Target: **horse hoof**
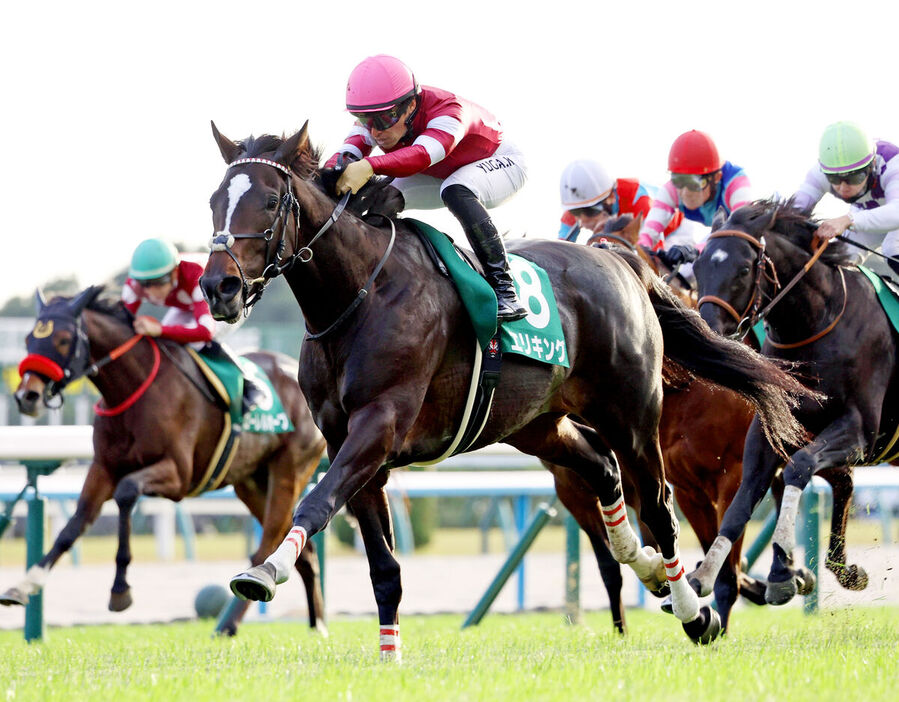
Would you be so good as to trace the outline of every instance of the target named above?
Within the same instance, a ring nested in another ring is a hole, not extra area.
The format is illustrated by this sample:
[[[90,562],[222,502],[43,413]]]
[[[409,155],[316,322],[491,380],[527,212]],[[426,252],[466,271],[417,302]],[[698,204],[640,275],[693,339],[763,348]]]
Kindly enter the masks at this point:
[[[766,587],[765,596],[765,601],[771,605],[783,605],[789,602],[797,593],[797,578],[794,577],[782,582],[774,582],[769,580]]]
[[[213,637],[228,637],[230,638],[236,636],[237,632],[237,628],[236,623],[230,622],[221,626],[221,628],[217,628],[214,632]]]
[[[319,621],[315,625],[314,627],[310,627],[313,632],[317,634],[323,638],[329,638],[329,631],[327,627],[323,622]]]
[[[233,577],[230,582],[230,588],[233,594],[242,600],[247,600],[267,602],[272,600],[276,591],[275,568],[271,563],[263,563]]]
[[[130,587],[122,592],[111,592],[110,598],[108,606],[109,611],[116,612],[126,611],[133,603]]]
[[[670,595],[665,598],[661,604],[661,611],[668,614],[673,614],[673,601]]]
[[[795,578],[797,586],[797,594],[804,596],[811,594],[815,590],[816,584],[816,577],[812,571],[804,567],[800,567],[795,570]]]
[[[722,630],[720,616],[715,610],[708,606],[703,606],[700,610],[699,616],[691,622],[684,622],[682,626],[685,632],[691,640],[698,645],[707,645],[713,642],[720,634]]]
[[[9,589],[0,596],[0,605],[10,606],[13,605],[26,606],[29,600],[29,596],[17,588],[14,587]]]
[[[868,575],[864,569],[856,565],[850,565],[845,570],[843,575],[839,580],[840,584],[845,588],[850,590],[857,591],[864,590],[868,585]]]

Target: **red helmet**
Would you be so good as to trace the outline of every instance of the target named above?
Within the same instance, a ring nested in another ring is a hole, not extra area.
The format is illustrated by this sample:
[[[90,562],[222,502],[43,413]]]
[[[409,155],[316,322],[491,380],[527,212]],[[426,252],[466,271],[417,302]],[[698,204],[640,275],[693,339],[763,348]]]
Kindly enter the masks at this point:
[[[668,169],[671,173],[695,175],[704,175],[720,170],[723,164],[716,147],[710,136],[702,131],[692,130],[679,136],[674,142],[669,152]]]
[[[367,58],[355,67],[348,80],[346,94],[346,107],[349,112],[368,112],[389,110],[410,97],[418,94],[419,87],[410,68],[397,58],[382,54]]]

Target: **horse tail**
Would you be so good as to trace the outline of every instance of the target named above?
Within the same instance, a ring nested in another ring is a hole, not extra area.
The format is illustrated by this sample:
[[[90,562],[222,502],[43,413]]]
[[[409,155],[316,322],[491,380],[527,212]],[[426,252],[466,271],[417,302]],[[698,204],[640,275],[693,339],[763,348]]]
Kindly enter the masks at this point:
[[[645,285],[662,330],[666,361],[673,361],[695,376],[738,393],[754,405],[765,435],[774,450],[786,458],[788,447],[802,445],[807,442],[807,433],[791,412],[803,398],[822,400],[821,396],[808,388],[787,371],[791,365],[783,365],[756,352],[743,343],[723,337],[709,328],[698,312],[685,306],[666,283],[647,267],[637,255],[628,253],[623,256]]]

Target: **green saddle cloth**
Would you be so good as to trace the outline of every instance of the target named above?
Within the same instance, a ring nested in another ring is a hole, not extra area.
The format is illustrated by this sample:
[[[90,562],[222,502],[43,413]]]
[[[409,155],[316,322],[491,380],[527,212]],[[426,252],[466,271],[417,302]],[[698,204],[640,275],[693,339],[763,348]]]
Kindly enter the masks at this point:
[[[293,431],[294,427],[281,402],[269,378],[256,363],[244,357],[239,357],[240,369],[225,359],[213,358],[199,352],[193,356],[202,361],[220,382],[222,387],[216,388],[223,400],[227,401],[233,426],[241,426],[244,432],[259,433],[288,433]],[[243,395],[244,375],[250,376],[254,382],[263,392],[264,397],[251,412],[243,414]]]
[[[897,299],[897,292],[877,274],[864,266],[860,265],[857,267],[868,279],[872,284],[876,292],[878,300],[883,308],[895,331],[899,334],[899,299]]]
[[[501,352],[514,353],[542,362],[569,367],[566,344],[554,295],[547,273],[534,263],[517,255],[509,255],[510,269],[520,300],[530,311],[526,318],[503,324],[500,337]],[[404,221],[416,227],[429,241],[446,266],[470,318],[481,349],[485,350],[497,331],[497,302],[495,293],[489,283],[462,257],[446,234],[419,220],[404,217]]]

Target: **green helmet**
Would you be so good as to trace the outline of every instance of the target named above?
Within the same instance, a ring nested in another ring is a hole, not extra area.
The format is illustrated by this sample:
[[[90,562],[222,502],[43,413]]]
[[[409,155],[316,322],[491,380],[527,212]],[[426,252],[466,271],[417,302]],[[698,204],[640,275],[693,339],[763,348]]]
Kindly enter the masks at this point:
[[[841,121],[830,125],[826,128],[821,138],[819,148],[819,166],[824,173],[843,173],[858,170],[865,167],[873,161],[875,154],[873,143],[862,129],[854,123],[846,121]]]
[[[129,275],[132,279],[141,281],[159,278],[170,272],[176,267],[178,260],[177,249],[170,243],[158,238],[151,238],[140,243],[135,250],[131,260]]]

